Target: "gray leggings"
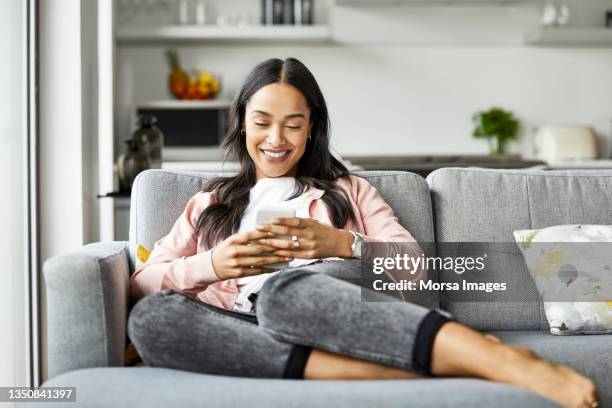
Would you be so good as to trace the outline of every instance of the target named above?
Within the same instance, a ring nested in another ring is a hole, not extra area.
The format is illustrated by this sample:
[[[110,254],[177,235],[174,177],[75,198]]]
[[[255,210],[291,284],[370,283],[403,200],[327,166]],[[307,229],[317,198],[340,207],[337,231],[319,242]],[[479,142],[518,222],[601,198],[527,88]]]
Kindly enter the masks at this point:
[[[368,297],[383,302],[362,302],[359,284],[360,264],[358,260],[324,262],[281,272],[268,279],[257,297],[255,313],[243,313],[226,310],[194,300],[186,295],[170,290],[165,290],[147,295],[133,307],[129,317],[128,334],[146,365],[222,375],[267,378],[302,378],[305,364],[312,348],[318,349],[403,369],[422,375],[429,375],[431,350],[435,335],[448,318],[437,312],[411,303],[401,302],[384,294],[372,292]]]

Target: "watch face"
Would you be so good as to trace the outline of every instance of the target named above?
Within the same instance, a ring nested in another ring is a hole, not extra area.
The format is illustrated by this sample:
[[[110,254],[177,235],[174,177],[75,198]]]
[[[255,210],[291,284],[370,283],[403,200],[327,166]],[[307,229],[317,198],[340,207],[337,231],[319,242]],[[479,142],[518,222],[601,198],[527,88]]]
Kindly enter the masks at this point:
[[[355,258],[359,258],[359,260],[362,256],[362,247],[363,237],[359,235],[355,234],[355,241],[354,239],[352,250],[354,259]]]

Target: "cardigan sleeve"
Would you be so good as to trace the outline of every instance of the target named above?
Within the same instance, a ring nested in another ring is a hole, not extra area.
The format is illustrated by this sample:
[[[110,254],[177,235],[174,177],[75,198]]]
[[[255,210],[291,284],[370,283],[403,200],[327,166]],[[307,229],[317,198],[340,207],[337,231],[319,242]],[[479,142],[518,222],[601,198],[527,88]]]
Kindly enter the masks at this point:
[[[405,254],[411,258],[418,258],[423,256],[424,252],[411,233],[400,224],[392,209],[372,184],[360,177],[351,176],[351,184],[350,191],[356,207],[356,214],[361,218],[365,242],[379,242],[385,245],[374,245],[373,256],[394,257],[399,254],[403,256]],[[388,271],[395,281],[402,279],[417,281],[424,278],[428,272],[423,267],[419,267],[413,271],[402,270]]]
[[[212,249],[197,253],[198,241],[195,227],[199,216],[206,206],[210,205],[211,193],[199,192],[189,200],[184,211],[179,217],[168,234],[154,243],[154,247],[147,261],[134,272],[130,279],[130,291],[132,300],[136,301],[143,297],[147,294],[165,289],[173,289],[194,297],[209,285],[220,280],[214,269],[212,261]]]
[[[416,242],[412,235],[399,222],[393,211],[373,185],[361,177],[351,176],[351,188],[360,218],[363,224],[364,232],[367,241],[396,242]]]

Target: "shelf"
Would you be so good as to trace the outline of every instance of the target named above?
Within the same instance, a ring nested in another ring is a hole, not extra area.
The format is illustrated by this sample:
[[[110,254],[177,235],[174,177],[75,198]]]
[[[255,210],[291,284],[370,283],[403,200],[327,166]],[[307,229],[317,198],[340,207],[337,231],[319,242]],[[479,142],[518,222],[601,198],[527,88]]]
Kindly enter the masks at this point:
[[[537,4],[536,0],[336,0],[336,4],[340,6],[425,6],[492,6],[496,7],[505,6],[511,6],[523,4]]]
[[[188,109],[211,108],[229,108],[231,104],[230,100],[215,99],[207,100],[152,100],[143,102],[137,104],[138,108],[155,109]]]
[[[279,25],[275,26],[254,25],[250,26],[182,26],[141,27],[128,27],[118,29],[117,40],[119,44],[174,42],[257,42],[280,43],[284,42],[319,43],[328,42],[331,38],[331,27],[324,25],[286,26]]]
[[[598,47],[605,47],[612,46],[612,29],[604,28],[580,28],[541,28],[528,33],[525,38],[525,44],[537,46],[554,46],[558,47],[571,46]]]
[[[129,199],[131,196],[131,190],[126,191],[124,190],[122,191],[116,191],[110,192],[103,194],[97,194],[97,198],[114,198],[118,199],[127,198]]]

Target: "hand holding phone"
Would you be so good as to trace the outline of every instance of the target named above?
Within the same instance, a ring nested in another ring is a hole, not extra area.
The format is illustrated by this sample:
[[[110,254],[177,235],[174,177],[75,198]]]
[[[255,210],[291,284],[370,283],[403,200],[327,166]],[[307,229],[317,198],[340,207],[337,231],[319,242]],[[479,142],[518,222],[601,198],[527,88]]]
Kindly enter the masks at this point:
[[[296,211],[292,208],[277,206],[266,206],[258,209],[256,213],[256,225],[270,224],[274,219],[281,218],[291,218],[296,216]],[[264,268],[276,269],[280,269],[288,267],[288,263],[276,263],[274,264],[263,265]],[[274,237],[277,239],[291,240],[291,236],[279,235]]]

